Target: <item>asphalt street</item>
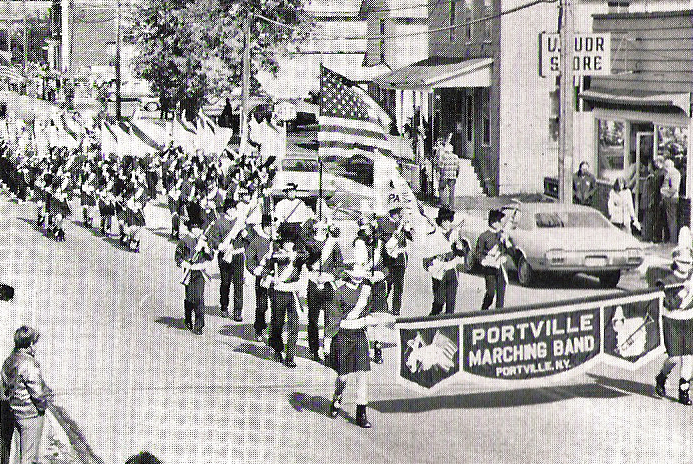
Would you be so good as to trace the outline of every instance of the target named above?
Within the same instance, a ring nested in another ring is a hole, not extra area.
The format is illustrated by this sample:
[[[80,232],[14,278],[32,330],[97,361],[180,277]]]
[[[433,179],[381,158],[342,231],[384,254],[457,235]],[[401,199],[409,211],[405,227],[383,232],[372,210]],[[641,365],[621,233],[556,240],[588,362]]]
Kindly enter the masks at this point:
[[[166,463],[306,463],[345,462],[437,463],[594,462],[625,463],[693,461],[690,426],[693,408],[651,397],[651,384],[660,359],[634,373],[602,366],[565,384],[551,383],[542,388],[489,391],[474,385],[450,386],[427,398],[396,383],[394,348],[385,349],[385,365],[373,365],[369,417],[375,428],[363,430],[353,424],[355,398],[348,388],[344,403],[345,414],[334,420],[326,416],[336,374],[306,357],[305,326],[301,327],[298,367],[292,371],[270,360],[270,348],[252,340],[253,291],[248,283],[245,290],[244,324],[219,317],[217,265],[206,293],[207,315],[204,335],[193,335],[183,326],[181,272],[173,263],[174,243],[168,240],[168,212],[155,202],[147,208],[147,230],[143,231],[141,253],[132,253],[118,246],[117,237],[104,238],[72,222],[66,229],[67,241],[59,243],[45,237],[34,225],[35,207],[0,198],[0,280],[16,287],[15,300],[0,304],[0,352],[9,354],[14,328],[25,322],[41,330],[38,354],[46,380],[56,393],[55,403],[78,431],[90,451],[91,462],[122,463],[128,456],[147,449]],[[508,306],[604,293],[595,279],[578,277],[572,280],[555,280],[546,288],[525,289],[511,282],[506,298]],[[418,265],[421,261],[414,246],[405,287],[403,316],[427,314],[431,300],[430,279]],[[480,276],[462,275],[458,296],[458,312],[476,310],[481,304],[483,282]],[[637,271],[626,274],[619,286],[625,290],[645,286]],[[675,392],[675,372],[667,385],[670,393]]]

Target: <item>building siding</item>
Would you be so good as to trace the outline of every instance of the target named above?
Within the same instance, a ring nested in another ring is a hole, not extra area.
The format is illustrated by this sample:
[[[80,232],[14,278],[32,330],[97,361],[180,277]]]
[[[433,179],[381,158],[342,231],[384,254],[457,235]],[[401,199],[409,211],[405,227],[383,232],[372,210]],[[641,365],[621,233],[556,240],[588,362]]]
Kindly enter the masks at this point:
[[[555,88],[555,78],[541,78],[538,74],[538,34],[543,31],[555,31],[557,26],[557,10],[554,5],[544,5],[540,4],[502,17],[501,23],[500,70],[500,180],[500,193],[539,192],[543,190],[543,177],[557,173],[557,143],[552,139],[549,127],[549,119],[552,112],[550,94]],[[503,8],[508,9],[524,4],[523,0],[503,1]]]

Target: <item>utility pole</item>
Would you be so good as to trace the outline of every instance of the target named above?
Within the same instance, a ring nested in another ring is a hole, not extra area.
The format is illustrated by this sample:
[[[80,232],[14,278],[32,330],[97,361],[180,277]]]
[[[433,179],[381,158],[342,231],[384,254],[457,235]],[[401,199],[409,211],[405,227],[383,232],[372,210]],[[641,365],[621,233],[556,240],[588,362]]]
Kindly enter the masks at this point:
[[[117,122],[121,122],[121,0],[117,0],[116,29],[116,45],[115,68],[116,92],[116,118]]]
[[[559,164],[558,168],[559,184],[559,201],[563,203],[572,203],[573,139],[573,112],[575,107],[573,62],[575,33],[573,27],[573,0],[561,0],[560,13],[561,20],[559,24],[560,42],[560,78],[559,101],[559,151],[558,158]]]
[[[241,135],[241,146],[243,146],[243,141],[247,140],[247,130],[248,132],[247,122],[249,111],[249,89],[250,67],[250,12],[246,10],[246,15],[243,26],[244,44],[242,67],[242,103],[240,123]]]
[[[28,45],[29,39],[28,41],[27,14],[27,5],[25,0],[22,1],[23,13],[23,70],[26,78],[28,59]]]

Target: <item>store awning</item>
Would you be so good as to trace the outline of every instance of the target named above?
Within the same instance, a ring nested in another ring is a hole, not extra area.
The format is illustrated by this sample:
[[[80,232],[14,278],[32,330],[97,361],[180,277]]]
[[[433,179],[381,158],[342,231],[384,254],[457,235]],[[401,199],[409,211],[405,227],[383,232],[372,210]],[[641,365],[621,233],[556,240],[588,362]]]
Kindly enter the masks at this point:
[[[493,58],[482,58],[465,60],[435,57],[431,57],[374,79],[375,84],[382,88],[391,88],[407,90],[428,90],[442,88],[489,87],[491,83],[491,69],[493,62]]]
[[[580,92],[579,97],[592,102],[607,104],[646,107],[670,107],[677,108],[685,112],[686,115],[690,117],[691,113],[691,93],[661,93],[630,90],[623,90],[621,91],[609,89],[610,90],[596,88],[587,90]]]

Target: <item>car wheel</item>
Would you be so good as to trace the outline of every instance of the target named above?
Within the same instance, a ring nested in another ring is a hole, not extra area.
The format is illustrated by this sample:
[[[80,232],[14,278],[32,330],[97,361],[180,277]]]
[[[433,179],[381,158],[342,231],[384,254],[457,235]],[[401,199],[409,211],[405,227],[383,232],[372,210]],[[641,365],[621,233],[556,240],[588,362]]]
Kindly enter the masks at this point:
[[[527,287],[532,285],[536,278],[536,274],[527,261],[524,256],[520,255],[519,259],[518,257],[517,272],[518,282],[523,286]]]
[[[614,288],[618,285],[621,275],[621,271],[617,270],[599,275],[600,285],[605,288]]]
[[[149,102],[144,105],[144,109],[149,112],[151,112],[155,111],[159,109],[159,105],[155,102]]]

